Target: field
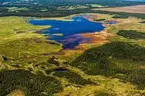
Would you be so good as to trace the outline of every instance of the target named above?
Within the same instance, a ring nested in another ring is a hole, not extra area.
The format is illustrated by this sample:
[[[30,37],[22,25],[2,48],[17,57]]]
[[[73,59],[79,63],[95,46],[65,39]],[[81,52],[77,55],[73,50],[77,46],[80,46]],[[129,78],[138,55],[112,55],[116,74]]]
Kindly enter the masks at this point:
[[[49,26],[35,26],[28,23],[29,17],[18,17],[16,16],[0,17],[0,40],[1,38],[0,45],[0,96],[61,96],[137,96],[144,96],[145,94],[145,33],[145,26],[144,19],[133,17],[121,18],[113,18],[115,14],[108,14],[92,13],[90,14],[98,18],[89,19],[95,22],[108,22],[109,20],[116,21],[116,24],[109,24],[105,23],[104,26],[106,27],[102,32],[98,33],[92,33],[82,34],[82,36],[87,37],[91,37],[92,41],[88,43],[83,43],[79,45],[76,49],[72,50],[62,50],[62,44],[47,39],[50,38],[36,32],[51,27]],[[64,19],[70,17],[81,14],[77,14],[65,17],[53,18],[36,18],[39,19],[49,19],[66,20]]]
[[[121,12],[134,13],[140,13],[145,14],[145,10],[143,9],[145,9],[145,5],[137,5],[135,6],[131,6],[123,7],[119,7],[107,8],[93,9],[96,10],[101,10],[115,12]]]

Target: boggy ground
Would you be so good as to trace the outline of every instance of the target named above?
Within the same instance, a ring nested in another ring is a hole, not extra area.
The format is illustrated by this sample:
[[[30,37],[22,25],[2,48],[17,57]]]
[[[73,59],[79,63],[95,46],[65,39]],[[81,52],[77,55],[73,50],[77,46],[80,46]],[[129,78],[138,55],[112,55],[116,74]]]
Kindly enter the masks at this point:
[[[92,38],[92,42],[84,42],[75,49],[71,50],[62,50],[62,45],[54,41],[47,40],[45,36],[35,33],[36,30],[40,30],[50,27],[48,26],[34,26],[27,23],[27,18],[17,17],[0,17],[1,24],[0,39],[1,37],[0,46],[0,53],[1,57],[0,62],[0,96],[11,96],[15,95],[22,96],[79,96],[134,96],[144,96],[145,92],[145,84],[144,80],[145,72],[144,70],[145,66],[145,61],[144,57],[145,49],[144,45],[145,45],[144,37],[139,34],[145,34],[145,24],[139,22],[145,21],[140,19],[131,17],[132,18],[126,18],[112,19],[113,15],[103,14],[92,14],[97,15],[94,22],[101,19],[103,20],[102,22],[110,20],[115,20],[119,22],[117,24],[109,25],[107,23],[105,30],[99,33],[92,33],[82,34],[82,36]],[[64,54],[59,54],[62,52]]]

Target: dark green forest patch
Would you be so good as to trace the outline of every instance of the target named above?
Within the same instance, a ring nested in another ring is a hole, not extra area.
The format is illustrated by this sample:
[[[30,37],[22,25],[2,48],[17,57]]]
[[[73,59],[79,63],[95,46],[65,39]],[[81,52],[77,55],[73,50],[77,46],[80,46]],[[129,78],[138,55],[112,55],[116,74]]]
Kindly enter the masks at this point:
[[[74,72],[67,70],[69,71],[56,71],[53,75],[61,78],[65,78],[69,81],[68,82],[80,85],[92,84],[96,84],[95,83],[89,80],[83,78],[78,74]]]
[[[117,32],[117,35],[119,35],[129,39],[133,39],[137,40],[141,39],[145,39],[145,33],[136,31],[134,30],[121,30]]]
[[[31,72],[23,70],[14,70],[12,71],[1,71],[0,74],[0,96],[5,96],[11,92],[11,91],[19,89],[24,91],[25,95],[28,96],[51,96],[55,93],[60,92],[62,89],[61,85],[59,81],[52,77],[47,77],[41,74],[42,75],[36,75],[31,73]]]
[[[94,21],[105,21],[107,19],[97,19]]]
[[[120,78],[126,81],[129,81],[133,83],[139,85],[137,86],[143,88],[143,84],[145,87],[145,81],[143,76],[141,75],[144,75],[145,71],[143,69],[142,71],[140,74],[136,74],[136,72],[135,70],[141,70],[142,68],[139,66],[145,66],[144,64],[145,62],[145,48],[140,46],[123,42],[112,42],[99,47],[90,49],[86,51],[74,61],[69,65],[71,65],[81,69],[83,71],[88,74],[93,75],[98,75],[113,76],[117,77],[117,74],[123,74]],[[138,72],[140,71],[137,71]],[[141,81],[138,81],[139,80]]]

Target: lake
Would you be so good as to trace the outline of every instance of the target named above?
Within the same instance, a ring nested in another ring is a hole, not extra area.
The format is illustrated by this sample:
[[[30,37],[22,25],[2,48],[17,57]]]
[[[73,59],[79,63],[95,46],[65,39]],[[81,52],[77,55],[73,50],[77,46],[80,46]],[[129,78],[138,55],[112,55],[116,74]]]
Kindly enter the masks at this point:
[[[66,49],[72,49],[79,45],[81,43],[88,42],[92,39],[90,38],[86,38],[80,35],[82,33],[86,33],[99,32],[103,30],[104,30],[104,26],[100,22],[96,22],[90,21],[85,18],[81,16],[76,16],[72,18],[64,21],[58,20],[31,20],[28,22],[34,25],[39,25],[43,26],[48,25],[52,26],[43,32],[41,33],[49,36],[49,40],[54,40],[58,42],[63,44],[63,48]]]

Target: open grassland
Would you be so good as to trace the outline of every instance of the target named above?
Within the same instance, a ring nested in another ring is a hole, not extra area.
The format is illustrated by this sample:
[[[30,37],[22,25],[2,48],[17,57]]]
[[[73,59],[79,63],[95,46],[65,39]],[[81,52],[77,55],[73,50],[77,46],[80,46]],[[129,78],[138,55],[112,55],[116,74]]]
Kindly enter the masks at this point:
[[[1,54],[11,58],[19,59],[24,57],[28,57],[32,55],[37,55],[47,53],[53,52],[57,51],[56,52],[60,50],[61,48],[60,44],[56,43],[52,41],[48,41],[44,39],[40,38],[26,38],[28,39],[24,38],[26,39],[20,39],[7,42],[1,44],[0,47],[0,52]],[[50,44],[53,43],[55,44]]]
[[[38,30],[45,29],[43,28],[48,28],[48,25],[47,27],[33,26],[27,23],[27,19],[18,17],[1,17],[0,20],[1,21],[0,28],[0,39],[1,37],[0,46],[0,54],[7,57],[7,58],[15,60],[22,58],[24,59],[29,58],[33,56],[33,57],[41,54],[59,51],[61,48],[61,44],[59,44],[53,41],[49,41],[42,35],[35,33],[34,32]]]
[[[3,30],[0,30],[0,90],[0,96],[17,96],[15,95],[22,96],[137,96],[145,96],[145,64],[145,40],[144,36],[145,32],[145,24],[140,22],[143,22],[144,20],[136,18],[113,18],[114,15],[102,14],[92,14],[97,16],[99,18],[94,18],[94,22],[98,21],[105,22],[109,20],[113,20],[117,21],[117,24],[110,25],[105,23],[106,29],[101,33],[87,34],[87,36],[93,37],[93,41],[88,44],[84,44],[85,49],[86,51],[78,48],[75,50],[66,50],[60,51],[62,45],[54,41],[47,40],[45,36],[34,32],[37,31],[48,28],[50,26],[34,26],[27,23],[28,18],[18,17],[1,17],[0,20],[1,21],[0,28]],[[65,17],[63,18],[56,18],[58,20],[64,20],[70,17]],[[56,54],[61,52],[64,54]],[[37,18],[40,19],[45,19],[43,18]]]
[[[0,23],[1,21],[0,26],[0,30],[1,28],[0,33],[0,37],[3,38],[7,38],[5,37],[9,38],[9,36],[14,36],[20,34],[24,33],[22,34],[33,32],[37,30],[40,30],[48,27],[33,26],[27,23],[27,20],[23,18],[17,17],[0,17]]]
[[[113,8],[115,7],[111,8],[99,8],[95,10],[98,10],[110,11],[115,12],[122,12],[135,13],[140,13],[145,14],[145,10],[143,9],[145,9],[145,5],[137,5],[135,6],[120,7],[117,7]]]

